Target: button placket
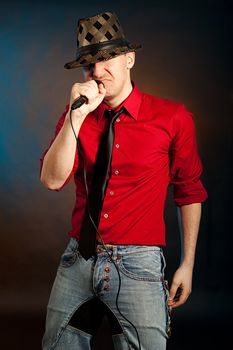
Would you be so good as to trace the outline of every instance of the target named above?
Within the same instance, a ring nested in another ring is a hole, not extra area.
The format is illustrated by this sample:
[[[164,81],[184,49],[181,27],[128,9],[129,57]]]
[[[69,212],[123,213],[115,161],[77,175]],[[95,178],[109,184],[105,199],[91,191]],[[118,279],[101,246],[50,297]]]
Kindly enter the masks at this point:
[[[119,176],[118,175],[120,174],[120,170],[119,168],[115,168],[114,163],[115,156],[117,160],[118,156],[119,158],[120,152],[119,154],[121,147],[121,132],[119,126],[115,124],[115,134],[114,143],[113,158],[112,163],[114,167],[113,168],[113,175]],[[119,116],[116,120],[116,121],[118,124],[121,120]]]

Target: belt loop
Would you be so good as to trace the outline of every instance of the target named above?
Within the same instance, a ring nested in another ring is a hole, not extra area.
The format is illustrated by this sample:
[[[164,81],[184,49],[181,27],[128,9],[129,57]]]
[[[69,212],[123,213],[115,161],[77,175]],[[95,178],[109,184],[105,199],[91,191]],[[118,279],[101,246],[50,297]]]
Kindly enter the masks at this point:
[[[117,260],[117,246],[113,246],[112,249],[112,258],[113,260]]]

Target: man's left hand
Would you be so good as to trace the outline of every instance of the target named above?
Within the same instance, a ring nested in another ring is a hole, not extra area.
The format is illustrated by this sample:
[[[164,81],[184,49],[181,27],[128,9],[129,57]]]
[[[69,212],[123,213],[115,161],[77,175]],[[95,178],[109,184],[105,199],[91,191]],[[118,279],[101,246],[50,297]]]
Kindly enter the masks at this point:
[[[169,297],[168,304],[171,308],[175,308],[180,306],[185,303],[189,296],[191,292],[192,286],[192,279],[193,267],[183,264],[181,264],[179,268],[176,271],[174,275],[169,293]]]

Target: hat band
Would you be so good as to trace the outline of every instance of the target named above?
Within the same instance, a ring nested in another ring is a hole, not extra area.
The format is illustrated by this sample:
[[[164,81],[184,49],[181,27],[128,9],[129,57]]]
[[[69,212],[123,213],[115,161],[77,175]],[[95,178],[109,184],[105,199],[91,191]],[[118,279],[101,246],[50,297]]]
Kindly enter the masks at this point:
[[[83,56],[85,55],[92,54],[93,56],[97,54],[99,50],[100,51],[103,50],[107,50],[125,46],[130,47],[129,44],[129,42],[125,39],[115,39],[117,40],[113,40],[99,43],[95,44],[88,45],[84,47],[78,48],[76,56],[76,59],[78,59]]]

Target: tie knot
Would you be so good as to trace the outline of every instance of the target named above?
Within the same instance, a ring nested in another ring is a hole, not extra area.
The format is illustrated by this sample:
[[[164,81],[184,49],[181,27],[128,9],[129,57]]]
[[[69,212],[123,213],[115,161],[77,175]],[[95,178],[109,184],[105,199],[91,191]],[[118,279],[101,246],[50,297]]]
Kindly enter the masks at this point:
[[[111,121],[114,117],[114,110],[110,109],[106,109],[108,110],[105,110],[105,116],[111,123]]]
[[[115,112],[114,110],[110,109],[106,109],[105,111],[105,115],[108,120],[110,124],[114,122],[117,118],[118,116],[124,112],[124,107],[122,107],[119,111]]]

